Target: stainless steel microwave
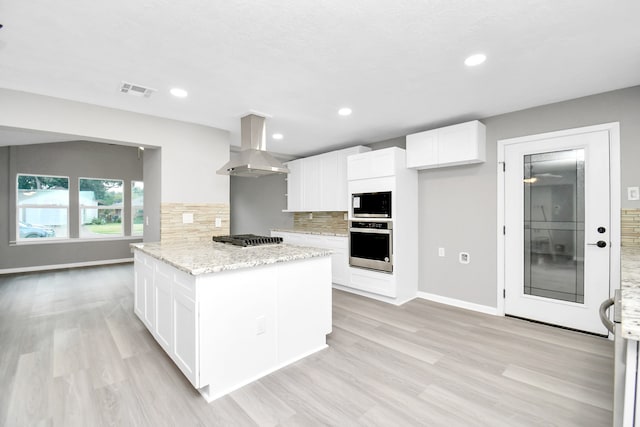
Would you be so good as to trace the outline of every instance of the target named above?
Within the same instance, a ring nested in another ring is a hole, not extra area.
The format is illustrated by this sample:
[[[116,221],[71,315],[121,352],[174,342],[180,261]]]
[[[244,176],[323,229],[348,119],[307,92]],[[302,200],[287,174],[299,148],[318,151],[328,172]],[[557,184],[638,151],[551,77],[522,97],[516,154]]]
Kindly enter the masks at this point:
[[[352,216],[355,218],[392,218],[392,192],[388,191],[386,192],[352,193]]]

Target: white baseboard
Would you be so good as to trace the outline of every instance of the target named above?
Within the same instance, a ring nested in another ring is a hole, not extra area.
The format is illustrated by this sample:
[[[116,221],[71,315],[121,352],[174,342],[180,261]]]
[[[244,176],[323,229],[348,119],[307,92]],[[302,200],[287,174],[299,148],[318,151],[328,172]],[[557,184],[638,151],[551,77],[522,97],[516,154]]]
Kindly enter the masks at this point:
[[[100,260],[84,262],[61,264],[26,267],[11,268],[5,269],[0,269],[0,275],[7,274],[23,273],[30,272],[52,270],[72,268],[94,266],[114,264],[133,262],[133,257],[129,258],[116,259],[104,260]]]
[[[498,314],[497,308],[473,303],[465,301],[424,292],[419,291],[417,296],[420,298],[456,307],[474,311],[497,316]]]
[[[398,306],[402,305],[410,301],[416,297],[394,298],[376,294],[371,292],[365,291],[350,287],[334,283],[332,283],[332,287],[339,290],[363,296],[380,301]]]

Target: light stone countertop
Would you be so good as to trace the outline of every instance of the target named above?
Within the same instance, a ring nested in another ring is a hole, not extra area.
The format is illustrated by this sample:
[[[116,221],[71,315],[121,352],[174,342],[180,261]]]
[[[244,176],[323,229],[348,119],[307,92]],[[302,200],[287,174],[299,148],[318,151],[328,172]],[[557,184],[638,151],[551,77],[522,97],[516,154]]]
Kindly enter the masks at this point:
[[[334,232],[326,231],[312,231],[293,229],[273,229],[270,231],[278,232],[297,233],[301,234],[318,235],[329,236],[344,237],[348,237],[347,231],[338,233]]]
[[[333,251],[326,249],[304,247],[282,244],[265,245],[252,247],[242,247],[212,241],[196,243],[190,242],[168,243],[157,242],[149,243],[131,243],[131,247],[173,266],[192,275],[196,275],[248,268],[281,262],[286,262],[324,256],[330,256]]]
[[[640,340],[640,247],[621,247],[621,290],[622,310],[621,314],[622,336],[629,339]]]

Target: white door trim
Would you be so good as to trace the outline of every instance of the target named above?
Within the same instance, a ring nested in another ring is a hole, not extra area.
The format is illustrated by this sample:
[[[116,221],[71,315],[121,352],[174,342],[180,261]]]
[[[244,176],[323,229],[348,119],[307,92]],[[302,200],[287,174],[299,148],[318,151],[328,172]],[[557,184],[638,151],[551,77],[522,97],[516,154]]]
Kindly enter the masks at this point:
[[[505,176],[503,170],[505,149],[508,145],[593,132],[605,130],[609,131],[610,169],[610,239],[611,243],[610,250],[610,295],[613,296],[614,290],[620,286],[620,222],[621,200],[620,165],[620,135],[619,122],[612,122],[603,124],[526,136],[506,139],[497,141],[497,172],[498,176],[497,185],[498,194],[497,227],[497,315],[505,316],[505,307],[503,295],[505,287],[505,237],[503,233],[503,229],[505,222],[505,200],[504,196],[505,182]]]

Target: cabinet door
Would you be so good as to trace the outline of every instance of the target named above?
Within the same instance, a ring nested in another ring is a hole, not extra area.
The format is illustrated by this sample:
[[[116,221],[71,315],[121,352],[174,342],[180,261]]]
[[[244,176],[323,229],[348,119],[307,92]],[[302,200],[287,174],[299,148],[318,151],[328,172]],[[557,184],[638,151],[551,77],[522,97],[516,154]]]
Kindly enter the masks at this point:
[[[353,155],[349,156],[347,160],[348,167],[347,168],[347,176],[348,180],[355,180],[369,178],[371,174],[371,160],[368,153],[361,153],[363,154]]]
[[[406,136],[406,159],[408,168],[416,168],[421,169],[423,168],[434,167],[438,165],[438,134],[437,130],[432,130]]]
[[[149,267],[149,271],[146,272],[144,280],[144,315],[143,320],[149,330],[153,333],[155,326],[155,299],[154,280],[153,267],[151,264]]]
[[[320,210],[325,211],[337,211],[341,210],[342,186],[346,192],[346,177],[343,182],[339,180],[338,171],[338,155],[335,151],[318,156],[320,164],[320,178],[316,184],[316,189],[320,194]]]
[[[335,194],[336,206],[335,211],[348,211],[349,207],[348,185],[347,172],[347,162],[348,152],[338,152],[336,160],[336,173],[334,183],[335,186],[333,190]]]
[[[355,180],[382,177],[391,176],[395,175],[396,168],[398,164],[396,157],[397,150],[389,149],[376,150],[348,157],[348,180]]]
[[[171,354],[173,337],[172,308],[172,276],[161,268],[157,267],[156,270],[154,286],[155,308],[155,334],[156,339],[166,352]]]
[[[146,309],[145,310],[146,299],[146,295],[145,291],[146,287],[146,282],[150,277],[152,281],[152,272],[149,267],[145,265],[145,257],[138,251],[136,251],[134,256],[135,260],[134,267],[135,274],[134,297],[134,311],[140,319],[144,321]]]
[[[291,172],[287,175],[287,208],[291,211],[299,211],[302,209],[303,173],[303,165],[302,160],[295,160],[287,163],[287,166]]]
[[[478,133],[478,128],[479,122],[475,121],[438,129],[438,163],[441,165],[467,163],[480,160]]]
[[[348,249],[344,248],[332,248],[333,253],[332,256],[332,282],[337,284],[344,285],[349,285],[349,276],[348,253]]]
[[[174,292],[173,297],[173,307],[175,332],[173,346],[174,350],[173,359],[190,382],[197,388],[199,387],[197,371],[198,363],[197,357],[198,353],[197,330],[197,314],[195,301],[187,297],[180,292]]]
[[[385,149],[373,151],[365,154],[371,157],[371,162],[370,169],[371,167],[370,178],[379,177],[391,176],[395,175],[396,167],[396,152],[391,149]]]
[[[303,188],[302,193],[302,211],[317,211],[321,210],[321,192],[318,184],[321,182],[321,167],[320,158],[316,156],[303,159],[303,177],[302,184]]]

